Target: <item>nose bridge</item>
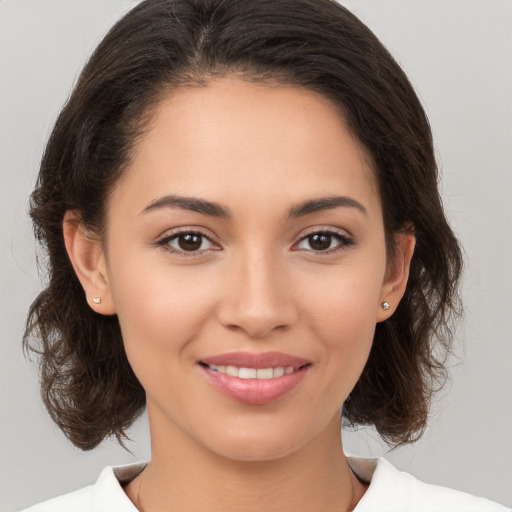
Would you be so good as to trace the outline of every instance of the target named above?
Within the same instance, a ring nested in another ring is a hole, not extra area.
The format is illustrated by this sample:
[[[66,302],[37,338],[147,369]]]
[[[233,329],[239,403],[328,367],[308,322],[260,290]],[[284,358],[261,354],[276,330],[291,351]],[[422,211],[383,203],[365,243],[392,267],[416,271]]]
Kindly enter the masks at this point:
[[[234,255],[231,263],[223,300],[220,306],[219,319],[224,326],[237,327],[243,330],[252,337],[262,337],[267,335],[275,329],[291,325],[296,320],[297,316],[291,292],[290,283],[286,283],[288,274],[278,254],[270,248],[259,245],[242,248]]]

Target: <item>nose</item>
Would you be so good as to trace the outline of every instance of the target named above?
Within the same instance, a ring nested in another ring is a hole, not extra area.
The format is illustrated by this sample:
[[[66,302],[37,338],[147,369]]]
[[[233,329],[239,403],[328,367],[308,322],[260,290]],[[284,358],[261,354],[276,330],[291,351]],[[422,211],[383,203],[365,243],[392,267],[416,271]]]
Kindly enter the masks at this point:
[[[293,300],[291,283],[288,282],[287,272],[271,257],[261,251],[255,251],[250,255],[241,255],[229,268],[217,314],[219,322],[224,326],[230,329],[243,331],[252,338],[264,338],[276,330],[282,330],[292,325],[298,318],[298,312]]]

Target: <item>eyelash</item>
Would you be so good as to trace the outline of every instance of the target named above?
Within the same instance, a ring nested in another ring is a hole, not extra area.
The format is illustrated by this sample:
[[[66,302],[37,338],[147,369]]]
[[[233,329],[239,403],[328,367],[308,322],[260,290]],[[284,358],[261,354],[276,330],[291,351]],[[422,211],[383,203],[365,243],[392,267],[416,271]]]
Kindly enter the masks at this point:
[[[344,233],[331,229],[319,229],[307,233],[299,240],[299,244],[305,240],[315,235],[325,235],[333,238],[339,242],[339,245],[333,248],[326,250],[315,251],[313,250],[309,251],[318,254],[331,254],[339,252],[345,250],[351,246],[355,245],[355,240],[351,237]]]
[[[200,231],[190,230],[181,230],[173,233],[160,239],[156,243],[157,246],[162,248],[167,251],[180,257],[198,257],[208,250],[187,251],[183,250],[177,250],[169,246],[170,241],[176,240],[183,235],[195,235],[207,240],[211,243],[214,244],[210,237]],[[351,246],[355,245],[355,240],[343,233],[330,229],[321,230],[319,229],[308,233],[300,239],[297,245],[315,235],[327,235],[337,240],[340,244],[336,247],[332,249],[318,251],[312,250],[308,251],[318,254],[332,254],[346,249]],[[216,251],[221,249],[212,249]]]
[[[178,238],[183,235],[194,235],[199,236],[213,244],[214,243],[209,236],[199,231],[195,230],[181,230],[164,237],[157,241],[156,245],[160,247],[170,253],[178,255],[180,257],[197,257],[202,255],[206,251],[198,251],[200,250],[193,251],[177,250],[167,245],[172,241]]]

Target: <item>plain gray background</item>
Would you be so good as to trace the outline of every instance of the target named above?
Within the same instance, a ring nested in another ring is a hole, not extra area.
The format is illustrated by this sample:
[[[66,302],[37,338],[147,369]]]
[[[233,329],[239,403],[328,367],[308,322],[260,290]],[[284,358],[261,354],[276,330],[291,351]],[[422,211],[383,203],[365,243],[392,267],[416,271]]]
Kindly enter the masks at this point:
[[[373,29],[406,70],[425,105],[432,124],[442,173],[442,190],[447,211],[467,253],[464,292],[466,316],[457,335],[457,352],[462,362],[453,361],[452,380],[435,404],[429,429],[417,444],[386,455],[393,463],[425,480],[482,495],[512,506],[512,390],[511,381],[512,343],[512,52],[512,2],[508,0],[351,0],[341,1]],[[94,482],[102,467],[150,457],[146,418],[132,428],[131,455],[110,441],[88,454],[75,449],[54,426],[39,401],[36,363],[26,363],[20,347],[26,312],[41,287],[35,264],[35,247],[26,213],[28,196],[32,188],[44,144],[54,121],[88,55],[114,21],[138,1],[127,0],[0,0],[0,333],[0,510],[8,512]],[[371,431],[344,434],[347,453],[378,457],[387,451]]]

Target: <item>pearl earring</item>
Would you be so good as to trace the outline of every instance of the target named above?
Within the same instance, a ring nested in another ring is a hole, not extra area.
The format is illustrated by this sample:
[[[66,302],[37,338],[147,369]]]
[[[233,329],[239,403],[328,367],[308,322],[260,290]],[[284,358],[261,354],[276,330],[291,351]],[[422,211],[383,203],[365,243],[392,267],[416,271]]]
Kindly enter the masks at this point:
[[[390,303],[386,301],[385,301],[381,303],[382,308],[386,311],[390,309]]]
[[[95,297],[94,296],[93,301],[95,304],[100,304],[101,302],[101,297]]]

